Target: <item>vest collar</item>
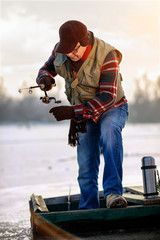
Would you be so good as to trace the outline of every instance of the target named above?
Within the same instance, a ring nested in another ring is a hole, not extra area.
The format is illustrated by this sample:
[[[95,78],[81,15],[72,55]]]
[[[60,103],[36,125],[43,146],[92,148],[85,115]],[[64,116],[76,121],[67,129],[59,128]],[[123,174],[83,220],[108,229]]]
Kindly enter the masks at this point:
[[[58,53],[57,55],[55,52],[56,57],[54,61],[54,65],[58,67],[62,66],[65,61],[67,61],[67,56],[63,54]]]

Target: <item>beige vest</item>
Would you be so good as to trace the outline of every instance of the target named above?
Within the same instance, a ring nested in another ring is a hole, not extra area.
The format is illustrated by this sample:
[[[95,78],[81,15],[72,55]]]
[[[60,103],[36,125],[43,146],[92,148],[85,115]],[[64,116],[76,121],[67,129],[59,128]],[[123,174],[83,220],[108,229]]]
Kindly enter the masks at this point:
[[[72,70],[67,60],[67,59],[66,55],[58,53],[55,53],[55,57],[54,64],[56,72],[65,79],[65,84],[66,92],[65,92],[69,101],[72,105],[77,104],[79,104],[94,98],[99,95],[99,84],[101,72],[101,69],[104,61],[106,57],[110,51],[114,50],[117,52],[119,65],[120,63],[122,58],[122,54],[112,46],[97,38],[96,37],[92,48],[87,58],[84,63],[83,63],[76,76],[76,79],[74,79]],[[121,84],[122,78],[120,72],[118,75],[118,82],[116,102],[117,102],[124,96],[124,92]]]

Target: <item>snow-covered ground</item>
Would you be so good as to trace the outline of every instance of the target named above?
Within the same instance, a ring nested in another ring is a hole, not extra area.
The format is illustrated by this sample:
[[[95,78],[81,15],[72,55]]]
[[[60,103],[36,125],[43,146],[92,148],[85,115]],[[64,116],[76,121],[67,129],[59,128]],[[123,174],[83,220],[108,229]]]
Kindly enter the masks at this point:
[[[29,235],[30,219],[28,202],[32,193],[38,194],[44,197],[50,197],[63,195],[67,195],[71,186],[71,194],[79,193],[79,188],[77,182],[77,176],[78,168],[76,160],[76,148],[72,148],[67,144],[68,128],[68,122],[64,123],[43,125],[36,124],[24,125],[6,125],[0,126],[0,239],[29,239]],[[141,159],[145,156],[153,156],[156,162],[157,168],[160,168],[160,124],[127,124],[123,132],[124,154],[124,175],[123,186],[142,185]],[[99,178],[99,188],[102,189],[103,161],[103,156],[101,156],[101,162]]]

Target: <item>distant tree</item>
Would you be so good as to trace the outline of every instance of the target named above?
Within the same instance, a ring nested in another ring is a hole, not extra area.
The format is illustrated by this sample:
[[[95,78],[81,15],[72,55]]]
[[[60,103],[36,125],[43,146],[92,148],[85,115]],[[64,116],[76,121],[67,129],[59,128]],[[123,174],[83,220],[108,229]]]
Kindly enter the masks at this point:
[[[3,77],[0,76],[0,99],[1,101],[5,101],[5,98],[7,94],[7,91],[4,85],[4,81]]]
[[[160,76],[158,76],[157,80],[154,82],[148,79],[147,75],[145,74],[139,79],[135,79],[135,83],[134,102],[130,104],[129,105],[129,122],[159,122],[160,120],[160,113],[159,109],[160,99]]]
[[[0,77],[0,122],[3,121],[5,121],[6,117],[7,119],[8,111],[8,107],[10,103],[11,99],[7,96],[7,91],[4,85],[4,81],[3,77]]]
[[[155,88],[155,99],[159,99],[160,97],[160,76],[158,76],[156,81]]]

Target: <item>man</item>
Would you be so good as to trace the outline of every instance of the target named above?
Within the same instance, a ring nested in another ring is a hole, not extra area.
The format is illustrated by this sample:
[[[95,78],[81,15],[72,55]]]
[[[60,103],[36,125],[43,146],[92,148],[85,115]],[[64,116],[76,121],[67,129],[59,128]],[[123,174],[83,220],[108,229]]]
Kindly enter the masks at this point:
[[[122,196],[122,173],[123,151],[121,132],[125,125],[128,115],[128,106],[121,83],[122,78],[118,68],[122,58],[122,54],[112,46],[95,37],[91,31],[88,31],[86,26],[80,22],[75,20],[71,20],[66,22],[60,27],[59,32],[60,42],[56,44],[52,53],[49,59],[39,71],[36,83],[45,85],[46,90],[51,90],[54,79],[57,73],[65,79],[66,94],[71,106],[63,106],[53,107],[50,111],[58,121],[71,119],[69,135],[69,143],[72,147],[77,145],[77,156],[79,167],[79,173],[78,180],[81,192],[81,197],[79,207],[81,209],[90,209],[99,207],[98,189],[98,176],[100,160],[100,151],[103,150],[104,162],[103,184],[104,194],[106,201],[106,206],[110,208],[127,206],[127,201]]]

